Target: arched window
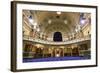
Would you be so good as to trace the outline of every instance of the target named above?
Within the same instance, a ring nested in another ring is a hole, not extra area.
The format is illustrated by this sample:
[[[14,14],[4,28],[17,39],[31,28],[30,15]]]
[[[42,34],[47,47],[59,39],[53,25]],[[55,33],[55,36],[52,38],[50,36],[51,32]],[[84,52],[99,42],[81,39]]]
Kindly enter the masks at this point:
[[[60,32],[55,32],[53,37],[53,41],[58,42],[62,41],[62,33]]]

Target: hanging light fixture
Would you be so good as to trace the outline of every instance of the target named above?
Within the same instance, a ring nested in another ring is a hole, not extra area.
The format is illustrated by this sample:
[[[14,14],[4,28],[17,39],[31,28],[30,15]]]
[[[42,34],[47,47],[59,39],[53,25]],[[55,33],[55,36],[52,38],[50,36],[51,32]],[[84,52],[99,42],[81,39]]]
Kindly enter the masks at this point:
[[[34,25],[34,29],[38,28],[36,27],[38,26]]]
[[[81,13],[80,16],[80,24],[83,25],[86,23],[86,18],[84,18],[84,13]]]
[[[35,26],[37,26],[37,22],[36,22],[32,24]]]
[[[78,30],[78,29],[76,28],[75,30],[77,34]]]
[[[86,20],[85,18],[82,18],[80,21],[81,24],[85,24]]]
[[[67,24],[69,22],[66,20],[64,20],[64,23]]]
[[[52,24],[50,23],[52,22],[50,18],[48,21],[49,24]]]
[[[55,12],[59,15],[62,13],[59,11]]]
[[[37,29],[38,33],[40,30],[38,27]]]
[[[32,25],[34,21],[31,14],[29,17],[29,21]]]

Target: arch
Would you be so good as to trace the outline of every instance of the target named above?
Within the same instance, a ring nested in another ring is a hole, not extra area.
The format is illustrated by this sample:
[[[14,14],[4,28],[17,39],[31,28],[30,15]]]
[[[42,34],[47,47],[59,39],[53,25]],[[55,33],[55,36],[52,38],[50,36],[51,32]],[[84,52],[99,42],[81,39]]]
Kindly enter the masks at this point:
[[[58,42],[62,41],[62,33],[60,32],[55,32],[53,37],[53,41]]]

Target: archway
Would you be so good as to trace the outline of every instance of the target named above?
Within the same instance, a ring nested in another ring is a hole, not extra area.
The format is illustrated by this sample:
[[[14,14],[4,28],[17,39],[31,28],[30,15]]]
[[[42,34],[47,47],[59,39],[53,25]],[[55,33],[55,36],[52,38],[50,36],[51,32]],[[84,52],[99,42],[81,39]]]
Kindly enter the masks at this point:
[[[55,32],[53,37],[53,41],[58,42],[62,41],[62,33],[60,32]]]

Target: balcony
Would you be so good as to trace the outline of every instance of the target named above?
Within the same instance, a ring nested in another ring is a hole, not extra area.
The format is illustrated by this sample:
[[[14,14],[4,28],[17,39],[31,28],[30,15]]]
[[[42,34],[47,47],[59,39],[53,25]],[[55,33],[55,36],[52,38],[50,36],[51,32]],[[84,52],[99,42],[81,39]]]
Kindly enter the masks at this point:
[[[90,40],[92,38],[89,36],[87,36],[80,38],[69,40],[64,41],[60,42],[49,41],[47,40],[37,39],[24,35],[24,36],[23,40],[26,41],[34,42],[43,44],[56,45],[62,45],[69,44],[78,43],[84,41]]]

